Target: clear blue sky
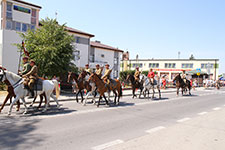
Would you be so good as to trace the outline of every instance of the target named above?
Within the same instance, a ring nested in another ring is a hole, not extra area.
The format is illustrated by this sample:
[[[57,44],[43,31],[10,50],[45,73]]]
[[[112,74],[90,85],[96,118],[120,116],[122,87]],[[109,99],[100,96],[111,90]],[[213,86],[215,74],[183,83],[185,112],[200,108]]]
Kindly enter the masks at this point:
[[[61,1],[57,0],[29,0],[29,2],[43,6],[39,16],[42,18],[49,17],[54,19],[56,10],[58,14],[57,18],[60,24],[67,23],[68,26],[87,32],[94,34],[96,36],[91,40],[100,40],[101,42],[130,52],[131,58],[135,58],[136,54],[139,54],[139,58],[177,58],[179,50],[181,53],[181,58],[188,58],[192,53],[195,58],[216,58],[220,59],[220,73],[225,72],[225,59],[224,55],[225,51],[225,0],[65,0]]]

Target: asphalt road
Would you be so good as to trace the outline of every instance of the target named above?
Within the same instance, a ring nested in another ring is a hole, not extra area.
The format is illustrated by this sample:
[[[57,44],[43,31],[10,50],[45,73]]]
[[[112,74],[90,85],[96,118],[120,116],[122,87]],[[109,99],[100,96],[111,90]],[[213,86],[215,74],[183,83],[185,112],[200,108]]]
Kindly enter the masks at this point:
[[[90,104],[83,106],[73,101],[69,101],[61,102],[61,109],[57,110],[54,103],[51,103],[51,109],[49,109],[47,113],[42,113],[39,111],[31,109],[27,115],[22,115],[23,109],[19,112],[16,113],[14,108],[12,116],[8,117],[7,114],[9,107],[6,107],[0,116],[0,149],[3,150],[53,150],[87,150],[91,149],[100,150],[108,147],[112,145],[146,135],[146,132],[155,127],[166,126],[175,126],[180,120],[181,122],[186,119],[195,117],[199,113],[209,111],[225,105],[225,89],[218,90],[211,89],[209,90],[201,90],[193,91],[191,96],[183,96],[176,97],[176,93],[163,93],[162,100],[154,99],[133,99],[130,97],[123,97],[121,100],[120,106],[114,106],[113,103],[110,107],[108,106],[102,105],[98,108]]]

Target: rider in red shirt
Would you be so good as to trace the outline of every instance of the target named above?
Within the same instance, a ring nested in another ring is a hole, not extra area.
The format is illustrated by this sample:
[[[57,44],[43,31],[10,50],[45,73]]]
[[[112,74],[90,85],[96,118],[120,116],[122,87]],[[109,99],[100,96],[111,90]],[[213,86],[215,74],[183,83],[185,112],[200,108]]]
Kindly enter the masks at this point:
[[[154,82],[155,72],[154,74],[153,69],[150,69],[149,73],[148,74],[148,78],[150,78],[150,80],[153,84]]]

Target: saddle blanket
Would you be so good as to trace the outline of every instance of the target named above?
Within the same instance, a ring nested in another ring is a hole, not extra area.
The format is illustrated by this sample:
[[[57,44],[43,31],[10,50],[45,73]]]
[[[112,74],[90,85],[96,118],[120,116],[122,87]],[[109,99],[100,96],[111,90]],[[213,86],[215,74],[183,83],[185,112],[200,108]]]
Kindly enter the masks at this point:
[[[42,91],[43,87],[43,80],[41,79],[37,79],[34,85],[34,89],[33,87],[34,91]]]

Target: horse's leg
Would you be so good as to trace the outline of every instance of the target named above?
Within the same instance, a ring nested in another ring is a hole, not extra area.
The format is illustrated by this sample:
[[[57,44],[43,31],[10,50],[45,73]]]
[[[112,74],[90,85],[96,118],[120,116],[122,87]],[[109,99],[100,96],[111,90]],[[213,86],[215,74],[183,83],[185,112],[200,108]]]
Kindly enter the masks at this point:
[[[143,88],[140,88],[140,91],[139,98],[141,98],[141,94],[143,90]]]
[[[18,99],[17,104],[16,111],[19,111],[20,107],[20,101]],[[12,98],[13,97],[9,98],[12,99]],[[15,96],[14,97],[15,99]]]
[[[40,108],[43,101],[43,95],[39,95],[40,99],[40,100],[39,104],[37,108],[39,109]],[[45,99],[45,105],[46,103],[46,97]]]
[[[91,93],[92,95],[92,92],[88,92],[85,97],[83,102],[83,106],[85,106],[88,98]]]
[[[110,92],[112,91],[108,91],[108,101],[111,102],[110,97]]]
[[[25,108],[25,110],[23,114],[26,114],[27,112],[27,107],[25,101],[25,100],[26,99],[22,98],[21,99]]]
[[[9,94],[11,93],[8,93],[2,105],[1,104],[0,113],[1,111],[2,110],[9,99],[13,97]]]
[[[56,103],[57,104],[57,108],[61,107],[60,106],[58,102],[58,100],[52,92],[50,96],[52,99],[53,97],[53,99]]]
[[[107,105],[109,105],[109,103],[104,94],[103,95],[103,96],[105,100]]]
[[[135,94],[135,88],[131,89],[133,90],[132,93],[133,93],[133,97],[132,97],[133,99],[136,95]]]
[[[77,104],[79,101],[78,100],[78,96],[80,92],[80,89],[76,94],[76,98]]]
[[[83,92],[81,90],[80,94],[81,92],[81,103],[83,103]]]
[[[177,87],[177,95],[175,96],[179,96],[179,89],[181,88]]]
[[[114,96],[115,94],[114,101],[114,105],[116,105],[116,102],[117,94],[115,90],[113,90]]]
[[[99,100],[97,106],[98,107],[99,107],[101,98],[102,98],[102,95],[99,96]]]
[[[154,99],[155,89],[154,91],[154,86],[152,86],[153,93],[152,94],[152,98],[150,99]]]
[[[191,95],[191,87],[189,87],[189,95]]]
[[[184,89],[182,88],[181,87],[182,95],[183,96]]]
[[[37,98],[37,96],[35,96],[34,100],[32,102],[29,107],[32,107],[35,102]]]
[[[46,112],[48,108],[50,100],[50,93],[44,93],[46,94],[47,104],[46,103],[45,108],[42,112]]]
[[[161,98],[161,94],[160,87],[156,87],[158,88],[159,98],[160,100]]]

